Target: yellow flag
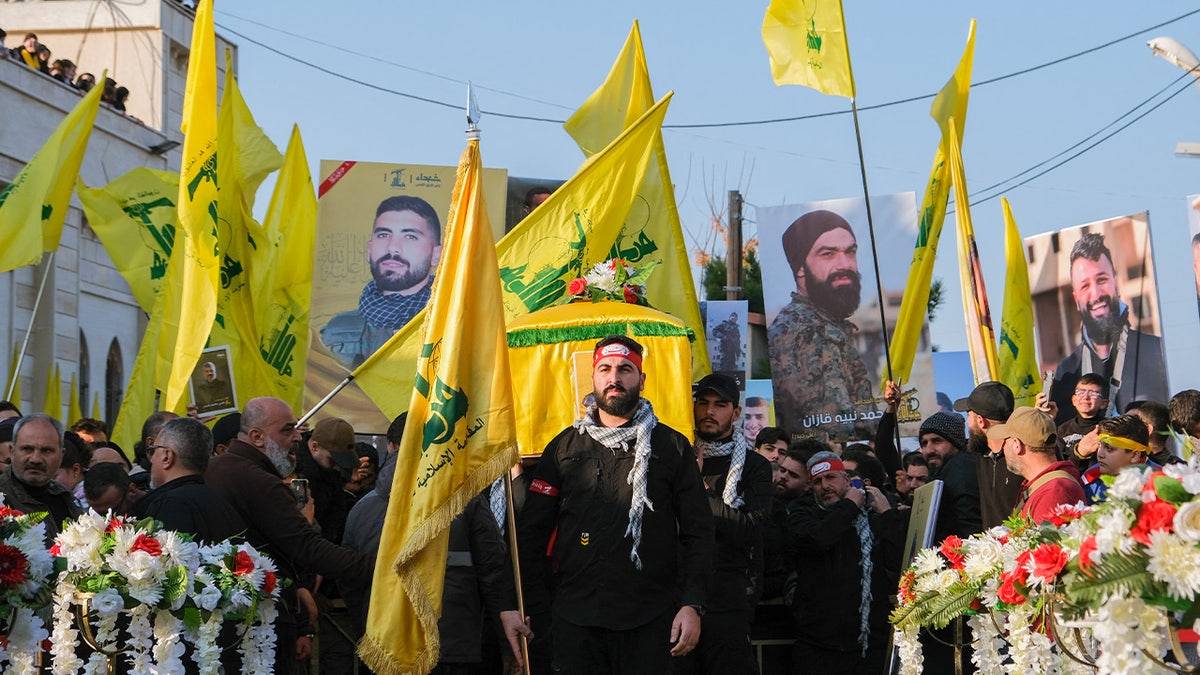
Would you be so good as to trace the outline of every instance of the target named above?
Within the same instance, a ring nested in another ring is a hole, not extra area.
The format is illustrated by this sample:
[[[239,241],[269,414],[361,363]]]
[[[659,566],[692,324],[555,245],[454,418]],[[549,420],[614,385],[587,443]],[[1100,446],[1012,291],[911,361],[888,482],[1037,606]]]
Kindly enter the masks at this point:
[[[514,416],[504,317],[500,307],[501,292],[494,244],[484,202],[478,140],[471,139],[460,160],[447,227],[443,256],[427,307],[415,389],[412,393],[407,426],[400,446],[394,481],[379,547],[366,632],[359,651],[374,673],[426,673],[437,663],[439,652],[437,621],[440,614],[450,522],[468,502],[516,462]]]
[[[4,393],[8,401],[20,407],[21,402],[20,381],[19,372],[17,371],[18,361],[20,354],[20,348],[18,344],[14,343],[13,348],[13,354],[10,362],[9,375]]]
[[[72,190],[93,128],[103,87],[94,87],[60,123],[38,152],[5,190],[0,193],[0,273],[38,262],[43,253],[57,249]],[[8,124],[16,124],[10,117]]]
[[[89,222],[118,270],[128,283],[135,298],[144,312],[151,313],[158,288],[164,280],[178,229],[178,215],[176,204],[179,192],[179,174],[137,167],[102,188],[88,188],[81,179],[75,188]]]
[[[548,307],[567,295],[567,284],[599,262],[604,261],[615,242],[636,195],[652,155],[654,135],[659,132],[672,94],[668,94],[602,151],[589,158],[574,175],[496,245],[502,288],[502,299],[506,320]],[[408,408],[407,392],[413,387],[414,366],[421,346],[420,327],[425,315],[421,312],[358,367],[351,375],[389,420]],[[372,379],[373,384],[362,384],[363,377]]]
[[[173,249],[165,284],[169,291],[164,295],[155,369],[156,385],[163,393],[163,409],[173,409],[184,399],[188,380],[203,349],[215,317],[219,270],[217,243],[218,190],[216,109],[217,103],[215,44],[211,0],[199,3],[195,16],[181,126],[184,135],[178,203],[181,236]]]
[[[79,401],[79,394],[77,386],[77,373],[72,373],[68,405],[68,414],[65,422],[70,425],[83,418],[83,414],[81,405]]]
[[[926,318],[936,252],[945,216],[951,181],[948,159],[949,149],[948,118],[953,115],[959,121],[957,132],[961,142],[970,86],[975,32],[975,23],[972,19],[966,47],[954,74],[936,97],[931,112],[942,132],[920,211],[918,232],[900,309],[890,346],[890,357],[894,379],[908,381]]]
[[[762,36],[769,55],[773,79],[777,85],[796,84],[811,87],[825,94],[855,98],[855,90],[841,0],[771,0],[763,21]]]
[[[163,302],[163,296],[167,290],[165,286],[159,290],[159,296],[141,344],[112,429],[109,437],[123,449],[129,459],[133,460],[133,450],[137,442],[142,440],[141,433],[142,426],[149,415],[156,411],[157,391],[155,375],[158,338],[160,330],[160,323],[157,316]]]
[[[1005,223],[1006,282],[999,345],[1000,381],[1012,388],[1016,406],[1033,406],[1039,389],[1039,363],[1037,359],[1033,308],[1024,245],[1007,199],[1002,196],[1001,200]]]
[[[276,387],[271,386],[269,371],[260,355],[256,316],[258,312],[251,275],[259,251],[268,248],[262,229],[254,220],[252,212],[255,195],[263,179],[282,164],[282,156],[257,123],[240,92],[227,51],[226,56],[225,87],[218,116],[217,137],[217,174],[220,178],[220,198],[218,204],[218,245],[220,252],[220,286],[217,291],[216,317],[209,338],[209,346],[228,345],[233,380],[239,402],[257,397],[277,395]]]
[[[99,420],[103,419],[100,400],[100,391],[94,393],[90,417],[93,419]]]
[[[55,418],[61,421],[63,412],[62,408],[61,387],[61,381],[58,364],[54,363],[49,368],[46,390],[42,408],[42,412]]]
[[[647,288],[647,300],[651,306],[683,320],[694,333],[692,373],[692,382],[711,372],[705,338],[706,332],[700,314],[690,262],[679,218],[662,136],[660,130],[654,137],[654,165],[648,167],[638,192],[637,208],[631,210],[619,239],[608,254],[608,258],[621,258],[638,267],[658,262]],[[635,21],[625,44],[605,81],[565,123],[564,127],[588,157],[600,151],[655,104],[638,25]]]
[[[958,257],[968,344],[976,385],[985,381],[998,380],[1000,372],[995,339],[983,274],[971,220],[965,174],[959,143],[959,136],[956,132],[956,121],[952,116],[949,121],[950,157],[951,177],[955,195],[955,212],[958,230]]]
[[[294,126],[287,150],[263,224],[264,237],[254,256],[251,277],[256,303],[256,327],[258,355],[266,367],[266,383],[273,387],[272,395],[289,403],[295,411],[302,406],[306,348],[310,313],[317,202],[303,144],[298,127]]]

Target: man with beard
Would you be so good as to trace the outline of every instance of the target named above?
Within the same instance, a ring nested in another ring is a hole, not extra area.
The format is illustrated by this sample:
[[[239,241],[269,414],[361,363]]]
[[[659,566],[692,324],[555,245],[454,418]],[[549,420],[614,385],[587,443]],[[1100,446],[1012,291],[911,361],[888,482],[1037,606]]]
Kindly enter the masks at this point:
[[[858,417],[857,413],[873,411],[873,405],[859,403],[872,397],[868,371],[856,344],[857,327],[847,319],[859,306],[861,286],[857,265],[857,245],[855,237],[847,221],[833,212],[821,210],[804,214],[789,226],[782,238],[782,245],[797,284],[791,302],[779,312],[768,331],[777,422],[795,436],[813,426],[802,421],[806,418],[816,416],[821,430],[833,441],[873,437],[874,428],[864,420],[834,422],[831,418]]]
[[[989,440],[987,432],[991,427],[1006,422],[1014,409],[1015,402],[1013,393],[1007,385],[994,381],[988,381],[977,386],[968,397],[956,400],[953,406],[956,411],[967,413],[967,425],[969,433],[967,448],[970,453],[978,457],[976,464],[982,526],[986,529],[999,525],[1011,515],[1019,498],[1022,478],[1008,469],[1003,455],[1003,440]]]
[[[1049,397],[1057,406],[1056,423],[1061,424],[1073,417],[1071,399],[1082,373],[1099,373],[1109,384],[1107,416],[1126,409],[1130,403],[1140,400],[1166,401],[1169,395],[1161,338],[1130,328],[1129,307],[1120,300],[1112,256],[1099,233],[1086,233],[1075,243],[1070,256],[1070,274],[1073,297],[1082,319],[1081,344],[1058,364]]]
[[[204,475],[204,482],[230,504],[246,525],[245,540],[277,562],[280,577],[296,581],[301,575],[316,574],[333,578],[350,576],[365,578],[372,574],[373,562],[355,550],[335,544],[322,537],[302,515],[291,490],[282,480],[295,469],[295,447],[301,439],[296,418],[288,404],[278,398],[260,397],[248,401],[241,415],[241,427],[237,437],[229,443],[226,452],[211,459]],[[281,612],[277,621],[276,672],[290,672],[299,650],[308,648],[297,644],[301,638],[293,613]],[[295,583],[283,590],[284,603],[290,608],[298,607]]]
[[[337,314],[321,331],[321,341],[345,366],[356,367],[426,306],[430,298],[433,270],[438,264],[442,251],[440,222],[436,212],[428,202],[416,196],[402,195],[388,198],[379,205],[366,253],[373,278],[363,289],[357,309]]]
[[[701,638],[693,653],[675,660],[673,673],[756,674],[758,670],[750,640],[750,628],[757,599],[762,592],[763,556],[763,528],[769,514],[773,492],[771,465],[765,458],[750,449],[743,435],[735,432],[733,421],[741,414],[740,395],[735,379],[723,373],[713,373],[701,379],[695,393],[696,459],[706,488],[715,526],[716,565],[705,594],[707,611],[702,618]]]
[[[689,439],[658,421],[650,402],[639,395],[645,382],[642,345],[622,335],[602,338],[593,351],[593,388],[595,400],[582,419],[550,442],[537,465],[517,525],[521,568],[528,613],[536,616],[549,605],[546,580],[552,573],[556,582],[552,607],[554,670],[576,674],[633,674],[660,675],[671,670],[671,657],[689,653],[699,640],[707,579],[713,565],[713,520]]]
[[[1086,502],[1086,498],[1080,474],[1069,461],[1057,459],[1056,451],[1057,439],[1056,428],[1049,414],[1036,408],[1020,407],[1015,410],[1006,423],[994,426],[986,433],[989,439],[1002,441],[1004,455],[1010,470],[1023,477],[1020,514],[1038,523],[1050,521],[1060,506]]]
[[[13,428],[13,443],[11,463],[0,476],[0,501],[7,506],[25,513],[46,512],[45,544],[49,546],[60,531],[64,521],[79,516],[82,512],[73,499],[71,493],[53,479],[60,467],[65,453],[64,444],[65,429],[60,421],[45,414],[35,413],[18,419]]]

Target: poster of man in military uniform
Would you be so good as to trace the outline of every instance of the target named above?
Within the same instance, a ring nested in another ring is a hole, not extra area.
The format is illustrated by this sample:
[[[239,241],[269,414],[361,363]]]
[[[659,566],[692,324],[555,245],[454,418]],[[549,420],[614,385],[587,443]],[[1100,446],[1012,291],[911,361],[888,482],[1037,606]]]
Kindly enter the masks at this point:
[[[456,167],[325,160],[321,161],[310,324],[312,328],[305,385],[306,407],[320,400],[397,331],[421,312],[427,302],[441,252],[441,240],[455,179]],[[352,383],[326,406],[324,413],[346,419],[358,430],[383,433],[389,424],[373,403]],[[484,187],[492,230],[497,239],[503,235],[507,172],[501,169],[484,169]]]
[[[714,372],[719,372],[730,376],[744,389],[747,376],[747,363],[746,359],[748,331],[748,304],[746,300],[718,301],[709,300],[705,302],[702,311],[705,319],[706,337],[711,365]]]
[[[760,252],[777,427],[784,427],[793,437],[813,437],[835,443],[872,439],[884,406],[880,398],[881,384],[887,378],[886,351],[865,202],[861,197],[758,209]],[[872,197],[876,239],[879,250],[891,253],[879,259],[887,332],[894,329],[917,231],[916,202],[912,193]],[[901,433],[914,433],[923,411],[933,411],[935,403],[928,335],[925,329],[913,370],[913,381],[904,383],[906,419],[901,419]]]

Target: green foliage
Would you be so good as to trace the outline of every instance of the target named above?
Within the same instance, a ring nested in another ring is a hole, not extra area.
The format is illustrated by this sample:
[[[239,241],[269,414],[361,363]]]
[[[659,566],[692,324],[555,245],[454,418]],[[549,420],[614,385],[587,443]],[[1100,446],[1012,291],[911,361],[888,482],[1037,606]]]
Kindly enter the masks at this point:
[[[927,620],[923,622],[936,628],[943,628],[956,618],[965,615],[973,602],[978,596],[979,589],[975,584],[969,585],[958,583],[947,588],[945,592],[933,600],[925,613]]]
[[[747,300],[749,312],[764,313],[763,286],[761,267],[756,251],[752,249],[746,251],[743,260],[743,297]],[[707,300],[722,300],[726,298],[727,267],[724,257],[713,256],[704,267],[702,273],[702,286]]]
[[[183,616],[182,618],[185,628],[191,631],[198,630],[202,623],[201,611],[197,607],[191,606],[185,606],[183,609]]]
[[[1089,607],[1099,607],[1106,599],[1117,595],[1144,596],[1149,592],[1154,583],[1151,573],[1147,570],[1148,558],[1144,552],[1137,551],[1128,555],[1106,555],[1090,570],[1091,575],[1081,573],[1073,582],[1067,585],[1068,599],[1071,604]]]
[[[1192,496],[1183,486],[1179,480],[1165,475],[1160,475],[1154,478],[1154,489],[1159,498],[1177,506],[1192,500]]]
[[[188,571],[186,567],[182,565],[177,565],[167,569],[166,578],[163,588],[163,599],[168,604],[172,603],[186,593],[188,582]]]
[[[943,280],[940,278],[934,278],[931,282],[927,306],[927,322],[932,323],[938,310],[944,299],[944,291]]]

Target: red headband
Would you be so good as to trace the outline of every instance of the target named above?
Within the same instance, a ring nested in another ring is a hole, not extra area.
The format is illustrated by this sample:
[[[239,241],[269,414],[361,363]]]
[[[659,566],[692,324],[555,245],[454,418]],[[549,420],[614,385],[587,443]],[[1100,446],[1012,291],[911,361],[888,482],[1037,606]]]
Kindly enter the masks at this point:
[[[593,368],[601,360],[605,358],[614,356],[626,359],[632,362],[637,367],[639,371],[642,369],[642,357],[626,346],[618,342],[614,342],[605,345],[599,348],[594,351]]]
[[[839,459],[829,459],[818,462],[809,468],[810,477],[813,478],[830,471],[846,471],[843,462]]]

